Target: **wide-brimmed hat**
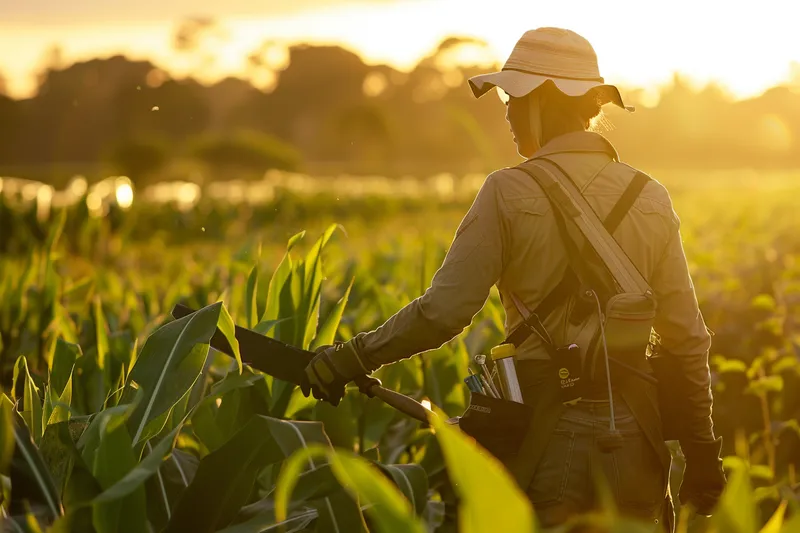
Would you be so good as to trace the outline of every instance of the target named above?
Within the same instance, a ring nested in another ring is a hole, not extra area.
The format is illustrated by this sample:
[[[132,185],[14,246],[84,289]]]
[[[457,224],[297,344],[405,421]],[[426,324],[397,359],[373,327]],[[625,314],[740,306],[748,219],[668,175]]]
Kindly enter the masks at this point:
[[[569,96],[582,96],[591,91],[595,92],[601,104],[612,103],[633,112],[633,107],[625,107],[619,91],[616,87],[605,83],[604,78],[600,76],[596,53],[590,43],[584,38],[572,31],[558,28],[540,28],[528,31],[519,39],[505,64],[500,72],[479,75],[469,79],[469,83],[474,95],[479,98],[493,88],[498,87],[512,97],[522,97],[528,94],[549,80],[563,93]]]

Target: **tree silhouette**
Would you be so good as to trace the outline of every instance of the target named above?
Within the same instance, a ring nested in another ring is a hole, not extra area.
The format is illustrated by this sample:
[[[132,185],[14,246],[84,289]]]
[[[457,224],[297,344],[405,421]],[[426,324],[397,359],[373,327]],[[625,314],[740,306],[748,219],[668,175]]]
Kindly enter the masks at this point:
[[[169,145],[162,140],[151,137],[146,139],[132,139],[118,143],[112,148],[108,156],[108,161],[116,172],[129,177],[136,186],[141,187],[150,183],[154,174],[162,168],[169,159]]]
[[[199,157],[225,180],[237,172],[253,175],[268,167],[295,168],[301,159],[305,169],[389,175],[484,172],[519,162],[508,131],[503,103],[491,94],[475,101],[466,85],[467,78],[494,68],[484,42],[455,36],[440,43],[408,73],[383,65],[366,65],[359,56],[341,47],[300,45],[286,49],[278,42],[267,41],[250,53],[248,74],[255,78],[272,76],[272,82],[258,87],[246,79],[229,78],[208,85],[191,78],[177,79],[147,61],[133,61],[120,55],[65,65],[57,47],[46,56],[35,97],[16,101],[0,94],[0,173],[43,179],[60,186],[76,172],[100,178],[102,162],[113,161],[128,173],[154,177],[161,163],[154,145],[163,143],[167,158]],[[644,93],[628,89],[625,96],[639,107],[631,115],[608,106],[606,112],[614,127],[606,132],[625,160],[644,167],[703,168],[748,167],[761,168],[799,168],[800,160],[800,73],[790,82],[749,100],[737,101],[716,85],[695,89],[676,76],[652,107],[639,105]],[[175,33],[175,47],[187,55],[208,53],[210,45],[223,38],[213,20],[197,19],[184,22]],[[265,146],[280,146],[267,158]],[[135,161],[137,150],[141,150],[141,169]]]

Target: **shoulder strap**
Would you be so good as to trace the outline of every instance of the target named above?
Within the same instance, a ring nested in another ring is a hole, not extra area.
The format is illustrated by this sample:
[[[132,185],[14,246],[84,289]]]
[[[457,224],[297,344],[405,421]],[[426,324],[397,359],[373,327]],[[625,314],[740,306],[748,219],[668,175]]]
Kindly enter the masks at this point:
[[[622,292],[652,293],[650,286],[621,247],[605,228],[594,211],[569,177],[553,162],[544,158],[527,161],[518,167],[535,179],[565,218],[577,227],[595,251],[614,279]]]
[[[572,268],[568,267],[561,281],[544,297],[522,325],[510,333],[505,342],[519,347],[531,335],[534,330],[544,339],[539,330],[544,329],[543,322],[555,309],[578,289],[580,283]],[[602,223],[609,234],[613,234],[640,194],[650,179],[647,175],[638,171]],[[526,313],[520,312],[524,317]],[[520,306],[515,300],[515,305]]]
[[[607,216],[603,223],[609,234],[613,234],[644,188],[650,179],[647,175],[638,171],[637,172]]]

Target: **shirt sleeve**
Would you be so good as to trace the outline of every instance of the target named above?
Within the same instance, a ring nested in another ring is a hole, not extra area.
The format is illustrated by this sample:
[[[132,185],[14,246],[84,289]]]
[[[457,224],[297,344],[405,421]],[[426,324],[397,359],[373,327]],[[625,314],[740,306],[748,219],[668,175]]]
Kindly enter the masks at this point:
[[[678,392],[687,395],[692,408],[689,423],[692,435],[701,440],[713,439],[712,398],[708,360],[711,338],[700,311],[682,243],[677,215],[674,215],[672,232],[661,260],[657,266],[652,282],[658,305],[654,328],[660,337],[662,350],[668,356],[680,358],[680,366],[687,381],[687,388]]]
[[[504,254],[508,247],[508,222],[502,197],[498,189],[498,172],[487,178],[468,212],[461,222],[442,265],[435,274],[429,287],[424,294],[407,305],[374,331],[359,334],[352,341],[361,359],[372,369],[439,347],[461,333],[485,304],[492,286],[499,280],[504,265]]]

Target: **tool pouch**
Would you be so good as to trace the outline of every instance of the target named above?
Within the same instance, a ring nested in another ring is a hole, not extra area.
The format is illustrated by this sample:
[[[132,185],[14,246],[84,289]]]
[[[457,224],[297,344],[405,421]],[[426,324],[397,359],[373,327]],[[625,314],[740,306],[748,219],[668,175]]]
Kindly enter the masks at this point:
[[[518,454],[532,417],[532,409],[528,405],[501,399],[494,398],[471,391],[470,404],[462,416],[458,417],[459,427],[508,467]]]
[[[645,357],[650,339],[653,325],[656,314],[656,301],[650,294],[622,293],[610,297],[606,305],[604,320],[604,330],[609,355],[627,364],[636,364]]]

